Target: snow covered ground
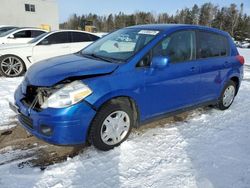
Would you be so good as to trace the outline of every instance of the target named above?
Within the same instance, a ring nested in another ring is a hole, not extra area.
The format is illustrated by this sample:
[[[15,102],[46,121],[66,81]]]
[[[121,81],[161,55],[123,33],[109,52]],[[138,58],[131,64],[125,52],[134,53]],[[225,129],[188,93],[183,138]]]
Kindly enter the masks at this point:
[[[42,172],[39,168],[33,168],[26,166],[20,169],[16,165],[21,161],[15,161],[7,164],[1,165],[1,161],[11,158],[14,154],[30,151],[12,151],[10,147],[5,149],[10,151],[5,154],[0,155],[0,188],[11,187],[53,187],[57,188],[66,187],[151,187],[190,187],[211,188],[215,187],[224,188],[246,188],[250,187],[250,112],[250,50],[244,49],[239,52],[246,57],[245,77],[239,92],[232,107],[226,111],[220,111],[216,109],[207,108],[193,111],[187,120],[146,129],[134,131],[127,141],[117,148],[108,152],[101,152],[91,147],[72,159],[70,158],[64,162],[50,166]],[[7,98],[11,96],[16,86],[21,80],[21,78],[11,79],[0,78],[0,128],[4,129],[15,125],[11,123],[15,115],[8,109]]]

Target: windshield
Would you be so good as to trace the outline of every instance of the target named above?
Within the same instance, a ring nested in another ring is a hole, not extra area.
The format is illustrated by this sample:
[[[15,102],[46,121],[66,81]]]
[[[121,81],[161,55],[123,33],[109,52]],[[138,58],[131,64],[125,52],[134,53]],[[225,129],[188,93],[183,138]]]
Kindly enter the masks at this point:
[[[0,34],[0,37],[2,37],[6,36],[10,34],[16,30],[18,29],[16,28],[14,29],[12,29],[8,31],[4,32]]]
[[[130,58],[131,57],[144,47],[157,36],[160,32],[155,30],[145,30],[139,29],[125,28],[127,29],[122,29],[114,32],[100,39],[82,51],[82,55],[95,57],[98,58],[113,60],[124,61]]]
[[[4,33],[17,27],[1,27],[0,30],[0,36],[3,32]]]
[[[30,44],[35,43],[39,41],[41,40],[39,39],[41,39],[45,36],[49,34],[50,33],[45,33],[47,32],[44,33],[40,35],[28,42]]]

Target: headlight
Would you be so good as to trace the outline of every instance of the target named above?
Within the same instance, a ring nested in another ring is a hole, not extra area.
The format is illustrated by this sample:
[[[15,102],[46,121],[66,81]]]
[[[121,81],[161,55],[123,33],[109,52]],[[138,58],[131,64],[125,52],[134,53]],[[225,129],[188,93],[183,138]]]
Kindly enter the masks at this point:
[[[88,96],[92,93],[92,91],[88,86],[84,84],[80,81],[74,81],[74,82],[67,84],[60,89],[58,90],[45,100],[41,107],[42,108],[44,109],[49,107],[54,108],[62,108],[67,107],[71,105],[75,104]]]

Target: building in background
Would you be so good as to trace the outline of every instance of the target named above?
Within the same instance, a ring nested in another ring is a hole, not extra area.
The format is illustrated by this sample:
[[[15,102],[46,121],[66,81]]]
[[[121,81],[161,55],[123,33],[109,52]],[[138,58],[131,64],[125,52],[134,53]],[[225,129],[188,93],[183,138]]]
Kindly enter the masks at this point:
[[[59,29],[59,20],[58,5],[57,0],[0,0],[0,5],[1,9],[0,14],[0,25],[11,25],[21,27],[37,27],[49,30],[54,30]]]

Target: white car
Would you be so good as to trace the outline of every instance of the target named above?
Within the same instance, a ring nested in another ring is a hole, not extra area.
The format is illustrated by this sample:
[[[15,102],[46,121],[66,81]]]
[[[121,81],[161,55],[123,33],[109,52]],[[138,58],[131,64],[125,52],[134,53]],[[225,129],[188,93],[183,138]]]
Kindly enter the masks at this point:
[[[69,30],[62,31],[55,31],[43,34],[29,42],[28,44],[8,45],[4,45],[0,46],[0,75],[7,77],[15,77],[23,75],[26,70],[34,63],[43,60],[54,57],[78,52],[93,42],[99,39],[100,37],[88,32]]]
[[[241,43],[241,48],[250,48],[250,42],[245,41]]]
[[[16,29],[18,27],[6,25],[0,25],[0,35],[3,33],[13,29]]]
[[[26,43],[40,35],[47,32],[48,31],[36,28],[15,28],[6,32],[1,33],[0,36],[0,45],[3,44],[11,44]]]

